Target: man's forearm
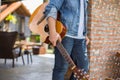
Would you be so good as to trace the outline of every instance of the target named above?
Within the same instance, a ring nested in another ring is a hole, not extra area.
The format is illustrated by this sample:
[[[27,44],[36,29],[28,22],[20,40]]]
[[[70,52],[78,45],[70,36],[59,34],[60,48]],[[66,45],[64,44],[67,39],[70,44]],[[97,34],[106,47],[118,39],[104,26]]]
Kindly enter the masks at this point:
[[[49,33],[53,35],[55,32],[56,34],[56,26],[55,28],[56,24],[56,20],[54,18],[50,17],[48,19]]]
[[[52,46],[56,46],[56,44],[57,40],[61,41],[61,37],[60,36],[56,31],[56,19],[55,19],[51,17],[49,17],[48,20],[49,32],[49,38],[50,42],[54,45]]]

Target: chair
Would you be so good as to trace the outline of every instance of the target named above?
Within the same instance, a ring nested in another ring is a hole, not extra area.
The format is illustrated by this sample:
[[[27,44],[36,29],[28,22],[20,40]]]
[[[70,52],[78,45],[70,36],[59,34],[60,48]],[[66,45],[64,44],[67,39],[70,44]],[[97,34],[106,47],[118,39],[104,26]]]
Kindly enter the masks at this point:
[[[24,50],[24,54],[28,55],[27,56],[27,62],[29,65],[29,56],[32,64],[33,61],[32,58],[32,52],[30,52],[27,48]]]
[[[14,65],[15,63],[14,59],[16,59],[21,56],[22,58],[23,64],[25,64],[24,61],[23,54],[21,52],[21,46],[17,45],[19,46],[14,47],[15,42],[18,34],[17,32],[0,32],[0,57],[1,59],[5,59],[5,63],[6,63],[6,59],[12,59],[13,60],[12,63],[12,67],[16,66]],[[15,50],[18,49],[20,50]]]
[[[27,62],[29,65],[29,56],[32,64],[33,61],[32,58],[32,52],[30,52],[28,46],[26,45],[22,45],[25,46],[24,49],[24,54],[27,55]],[[24,33],[19,33],[19,41],[23,40],[24,41],[25,41],[25,37]]]

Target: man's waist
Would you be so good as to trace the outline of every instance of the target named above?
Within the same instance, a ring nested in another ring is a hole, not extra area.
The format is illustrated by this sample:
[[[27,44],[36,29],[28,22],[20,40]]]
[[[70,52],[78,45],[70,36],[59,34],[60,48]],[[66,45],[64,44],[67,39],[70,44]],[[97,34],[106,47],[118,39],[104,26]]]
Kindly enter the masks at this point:
[[[85,39],[85,36],[83,35],[78,35],[80,36],[76,35],[76,36],[66,34],[65,36],[77,39]]]

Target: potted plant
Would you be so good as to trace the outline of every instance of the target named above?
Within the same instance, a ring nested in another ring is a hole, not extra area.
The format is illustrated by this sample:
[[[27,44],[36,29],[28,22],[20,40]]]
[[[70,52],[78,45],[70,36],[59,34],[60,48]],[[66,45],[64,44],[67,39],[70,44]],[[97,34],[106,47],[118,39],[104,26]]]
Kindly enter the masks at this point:
[[[37,46],[39,45],[33,46],[32,51],[33,49],[33,54],[37,55],[40,54],[45,54],[46,52],[46,48],[44,46],[44,42],[43,44],[42,42],[40,46]],[[34,41],[36,43],[40,43],[40,39],[40,35],[32,35],[31,39],[32,37],[32,41]]]
[[[39,43],[40,41],[40,35],[34,34],[33,33],[30,37],[30,41],[33,42]]]
[[[11,23],[16,24],[17,20],[15,16],[13,14],[9,14],[5,19],[3,23],[2,21],[2,25],[0,27],[0,31],[10,32],[9,31],[9,22],[13,22]]]

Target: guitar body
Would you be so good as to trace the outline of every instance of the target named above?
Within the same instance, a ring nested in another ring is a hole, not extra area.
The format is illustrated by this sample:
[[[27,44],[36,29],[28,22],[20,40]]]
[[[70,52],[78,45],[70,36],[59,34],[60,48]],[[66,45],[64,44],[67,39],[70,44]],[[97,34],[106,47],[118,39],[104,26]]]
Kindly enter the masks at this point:
[[[46,5],[47,7],[48,2],[46,2],[44,3],[37,8],[31,16],[29,22],[29,26],[30,30],[36,34],[39,34],[41,38],[40,38],[41,40],[39,41],[46,43],[50,43],[49,38],[49,29],[46,18],[43,18],[44,14],[43,13],[45,9]],[[57,41],[56,47],[58,48],[61,54],[69,64],[70,68],[70,71],[72,71],[76,77],[77,79],[78,80],[87,80],[89,79],[85,76],[87,75],[83,73],[83,71],[77,68],[70,56],[67,52],[66,50],[61,43],[62,42]],[[60,35],[62,39],[66,33],[66,29],[62,23],[58,20],[56,20],[56,30]]]
[[[49,43],[49,38],[48,40],[49,34],[49,29],[47,23],[46,18],[39,24],[36,23],[44,16],[43,12],[44,12],[46,5],[47,7],[48,2],[46,2],[44,3],[37,8],[33,13],[30,18],[29,22],[29,26],[30,30],[36,34],[39,34],[41,38],[40,37],[41,41],[40,39],[41,42]],[[56,23],[56,31],[61,35],[62,39],[66,33],[66,29],[61,22],[57,20]]]

